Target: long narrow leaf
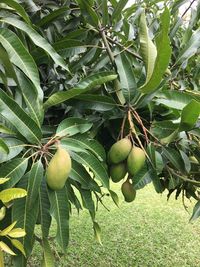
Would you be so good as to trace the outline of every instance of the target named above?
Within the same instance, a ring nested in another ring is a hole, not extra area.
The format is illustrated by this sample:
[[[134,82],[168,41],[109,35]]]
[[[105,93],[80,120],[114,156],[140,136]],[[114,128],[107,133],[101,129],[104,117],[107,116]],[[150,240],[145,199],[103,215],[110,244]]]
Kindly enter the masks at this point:
[[[49,97],[49,98],[44,104],[44,108],[46,109],[50,107],[64,102],[69,99],[74,98],[74,97],[84,93],[99,85],[101,85],[106,82],[111,81],[117,78],[117,75],[112,72],[103,72],[101,73],[95,74],[82,80],[76,87],[67,91],[59,92],[56,93]]]
[[[15,18],[9,17],[4,17],[6,18],[1,18],[0,21],[4,22],[13,26],[25,32],[36,45],[46,51],[51,57],[55,62],[57,64],[67,70],[68,70],[68,68],[65,62],[61,56],[57,53],[56,52],[50,44],[48,43],[46,39],[45,39],[36,31],[29,25]]]
[[[41,130],[38,126],[35,121],[31,119],[15,101],[11,98],[2,90],[0,90],[0,107],[1,115],[5,117],[18,131],[19,132],[31,143],[39,143],[42,135]]]
[[[39,95],[42,100],[43,97],[43,92],[40,86],[40,82],[38,70],[36,65],[32,57],[26,49],[21,41],[17,36],[17,35],[5,27],[4,29],[0,29],[0,42],[7,52],[10,58],[10,61],[24,72],[27,76],[33,83],[37,89]]]
[[[168,66],[170,60],[171,54],[170,40],[169,39],[168,34],[170,19],[170,15],[168,10],[167,7],[161,16],[161,31],[158,35],[156,39],[157,55],[156,60],[154,66],[153,72],[149,80],[140,88],[142,92],[142,93],[147,94],[152,92],[156,90],[156,89],[159,85],[166,70]]]

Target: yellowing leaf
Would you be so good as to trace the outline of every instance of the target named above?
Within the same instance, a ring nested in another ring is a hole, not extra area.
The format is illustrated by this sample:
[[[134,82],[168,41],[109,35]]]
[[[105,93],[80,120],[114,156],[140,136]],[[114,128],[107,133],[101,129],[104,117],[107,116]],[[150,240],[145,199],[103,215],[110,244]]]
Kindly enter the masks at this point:
[[[13,229],[17,222],[16,220],[15,222],[14,222],[10,225],[0,232],[1,237],[2,236],[5,236]]]
[[[101,238],[101,229],[98,223],[94,221],[93,223],[94,235],[96,240],[102,245]]]
[[[3,184],[9,180],[11,178],[0,178],[0,184]]]
[[[4,242],[0,241],[0,249],[11,255],[16,255]]]
[[[4,203],[8,202],[15,199],[25,197],[27,194],[26,190],[19,188],[8,188],[10,189],[6,189],[0,192],[0,200]]]
[[[14,246],[19,250],[21,251],[24,256],[26,256],[25,253],[24,247],[23,246],[21,242],[16,239],[11,239],[11,241],[13,245]]]
[[[24,237],[26,234],[25,230],[21,228],[16,228],[12,230],[8,233],[9,236],[13,238],[17,238]]]

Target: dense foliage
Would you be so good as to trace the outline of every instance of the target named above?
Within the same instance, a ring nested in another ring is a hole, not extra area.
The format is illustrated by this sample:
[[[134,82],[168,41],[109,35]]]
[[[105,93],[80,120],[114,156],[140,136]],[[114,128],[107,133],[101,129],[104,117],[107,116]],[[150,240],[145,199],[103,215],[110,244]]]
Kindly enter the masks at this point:
[[[83,207],[88,210],[92,220],[96,238],[100,241],[100,227],[95,218],[99,203],[103,204],[104,196],[109,194],[117,205],[118,195],[110,189],[106,155],[112,144],[125,137],[129,138],[133,144],[141,148],[145,154],[146,162],[136,174],[130,177],[135,190],[139,190],[152,181],[156,192],[161,193],[167,189],[170,196],[174,191],[176,196],[191,198],[198,200],[191,219],[197,218],[200,214],[199,188],[200,182],[200,132],[199,125],[200,103],[200,58],[199,54],[200,40],[200,2],[194,9],[195,1],[191,2],[184,14],[180,14],[179,9],[186,1],[168,1],[165,6],[163,1],[135,1],[130,7],[126,7],[128,0],[95,0],[25,1],[5,0],[0,2],[0,112],[0,177],[10,179],[1,185],[1,190],[16,187],[27,190],[27,197],[18,199],[8,205],[5,218],[1,222],[1,229],[17,220],[16,226],[24,229],[26,234],[21,241],[25,250],[26,258],[21,251],[13,248],[9,240],[4,240],[17,254],[13,259],[13,266],[24,267],[33,248],[35,240],[39,241],[43,249],[43,266],[55,266],[49,243],[49,234],[52,218],[57,221],[57,231],[56,240],[64,253],[67,247],[69,236],[69,217],[75,207],[79,212]],[[60,190],[51,190],[46,184],[46,168],[56,149],[58,143],[69,152],[72,160],[72,168],[64,188]],[[41,225],[41,237],[35,236],[34,229],[36,224]],[[189,22],[185,22],[184,18],[190,12],[191,16]]]

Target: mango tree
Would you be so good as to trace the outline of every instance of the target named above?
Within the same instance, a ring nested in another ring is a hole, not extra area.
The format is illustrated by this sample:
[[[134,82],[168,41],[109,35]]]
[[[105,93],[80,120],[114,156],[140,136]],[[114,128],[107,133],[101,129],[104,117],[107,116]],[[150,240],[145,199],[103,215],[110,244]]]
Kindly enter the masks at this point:
[[[98,202],[103,204],[105,195],[109,195],[118,206],[117,192],[113,192],[110,186],[110,173],[113,181],[123,183],[122,190],[126,201],[131,202],[137,197],[137,191],[152,182],[157,193],[168,190],[168,197],[175,191],[175,197],[192,198],[197,200],[191,220],[197,218],[200,214],[199,188],[200,184],[200,131],[199,127],[200,101],[199,83],[200,67],[199,49],[200,45],[200,4],[193,0],[181,14],[180,9],[186,1],[143,1],[139,1],[127,6],[128,0],[90,0],[30,1],[2,0],[0,6],[0,178],[9,180],[0,185],[1,190],[16,188],[26,189],[27,196],[9,203],[5,217],[1,222],[1,230],[15,222],[17,227],[25,230],[26,235],[21,238],[21,252],[13,247],[9,240],[5,240],[17,256],[13,256],[12,261],[13,266],[20,267],[26,266],[34,245],[38,240],[43,251],[42,266],[54,266],[54,258],[49,243],[52,218],[57,222],[57,232],[55,240],[65,254],[69,239],[69,218],[74,207],[79,211],[83,208],[87,209],[93,223],[95,237],[100,242],[100,227],[95,217]],[[36,224],[41,225],[41,234],[37,235],[35,231]],[[122,141],[126,143],[117,149],[112,147]],[[58,148],[65,151],[58,157]]]

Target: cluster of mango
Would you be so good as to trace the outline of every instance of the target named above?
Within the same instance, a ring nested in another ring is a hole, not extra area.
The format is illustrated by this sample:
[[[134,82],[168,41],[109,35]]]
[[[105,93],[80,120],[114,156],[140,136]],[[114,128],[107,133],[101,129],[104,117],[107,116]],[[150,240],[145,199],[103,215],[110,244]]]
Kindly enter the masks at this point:
[[[131,181],[130,177],[134,177],[135,174],[141,169],[145,162],[145,152],[140,148],[132,145],[132,143],[129,138],[124,138],[120,140],[113,144],[108,153],[108,164],[110,167],[110,176],[113,182],[117,183],[123,179],[127,176],[128,176],[127,180],[122,184],[121,190],[124,196],[126,202],[130,202],[134,200],[136,195],[136,191],[130,181]]]

